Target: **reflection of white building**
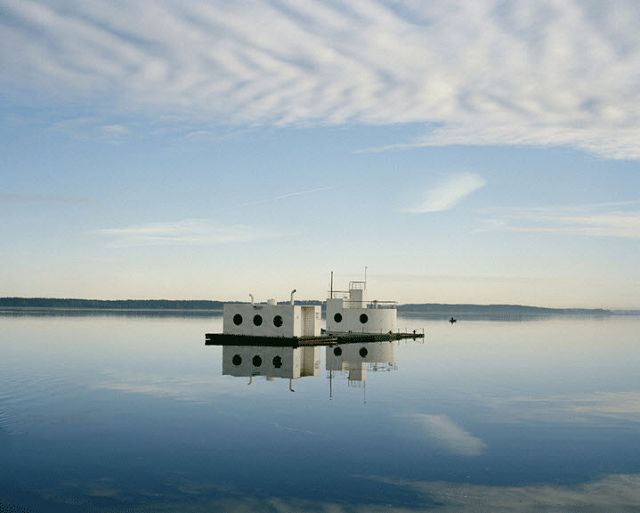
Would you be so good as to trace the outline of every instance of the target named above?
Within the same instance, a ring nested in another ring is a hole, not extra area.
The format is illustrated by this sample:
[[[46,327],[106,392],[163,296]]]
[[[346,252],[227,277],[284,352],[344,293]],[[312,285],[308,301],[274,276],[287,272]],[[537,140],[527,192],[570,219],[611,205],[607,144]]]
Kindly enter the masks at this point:
[[[290,304],[277,304],[274,299],[270,299],[265,303],[260,304],[248,303],[239,303],[225,304],[223,311],[223,334],[263,337],[316,337],[321,335],[321,306],[306,306],[293,304],[293,291]]]
[[[352,281],[349,285],[349,291],[337,291],[331,290],[326,302],[326,330],[328,334],[362,333],[371,334],[383,334],[397,331],[397,303],[392,301],[369,301],[366,286],[366,281]]]
[[[238,377],[262,376],[278,378],[293,379],[309,376],[320,376],[320,347],[299,347],[235,346],[228,345],[223,347],[223,375],[228,375]]]
[[[396,369],[396,359],[397,341],[390,341],[388,342],[354,343],[343,344],[326,347],[326,371],[330,371],[346,372],[348,377],[349,381],[366,381],[368,371],[374,372],[383,370],[387,371]]]

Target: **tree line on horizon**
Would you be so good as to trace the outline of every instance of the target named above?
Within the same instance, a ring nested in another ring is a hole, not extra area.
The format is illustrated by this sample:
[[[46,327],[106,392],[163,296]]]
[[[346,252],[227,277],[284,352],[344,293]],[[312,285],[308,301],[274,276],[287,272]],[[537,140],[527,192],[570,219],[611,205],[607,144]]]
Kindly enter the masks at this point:
[[[238,303],[233,301],[203,300],[132,299],[114,300],[65,298],[44,298],[0,297],[0,307],[9,308],[53,308],[86,309],[141,310],[222,310],[225,303]],[[565,314],[569,315],[590,314],[611,314],[610,310],[599,308],[595,309],[575,308],[555,308],[519,305],[498,304],[488,305],[463,304],[423,303],[398,305],[398,311],[407,314],[459,315],[481,315],[486,314],[525,315]],[[296,304],[307,305],[323,305],[324,301],[314,300],[296,300]]]

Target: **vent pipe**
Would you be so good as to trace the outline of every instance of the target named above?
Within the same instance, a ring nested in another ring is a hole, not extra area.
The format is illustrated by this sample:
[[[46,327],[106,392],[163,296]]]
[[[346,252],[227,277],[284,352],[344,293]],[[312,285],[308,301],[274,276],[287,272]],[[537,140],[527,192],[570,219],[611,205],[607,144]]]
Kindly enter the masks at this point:
[[[254,305],[254,298],[253,294],[249,294],[250,300],[252,305],[253,303]]]
[[[294,288],[291,292],[290,300],[290,304],[293,305],[294,305],[294,294],[295,294],[297,290],[295,289]]]

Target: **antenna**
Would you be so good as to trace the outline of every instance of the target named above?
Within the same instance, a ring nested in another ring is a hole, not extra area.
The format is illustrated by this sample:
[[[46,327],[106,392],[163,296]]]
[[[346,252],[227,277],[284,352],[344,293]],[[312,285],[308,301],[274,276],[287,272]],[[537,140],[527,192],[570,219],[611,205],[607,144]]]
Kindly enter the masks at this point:
[[[330,286],[330,297],[332,300],[333,296],[333,271],[331,271]]]

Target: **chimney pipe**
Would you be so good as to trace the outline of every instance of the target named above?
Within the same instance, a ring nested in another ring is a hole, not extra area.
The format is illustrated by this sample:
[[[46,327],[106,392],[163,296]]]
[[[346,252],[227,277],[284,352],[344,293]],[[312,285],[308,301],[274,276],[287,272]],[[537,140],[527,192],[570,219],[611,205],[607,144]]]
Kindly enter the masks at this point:
[[[297,290],[295,289],[294,288],[291,292],[291,296],[290,303],[292,305],[294,305],[294,294],[295,294]]]
[[[254,304],[254,298],[253,294],[249,294],[250,300],[251,300],[251,304]]]

